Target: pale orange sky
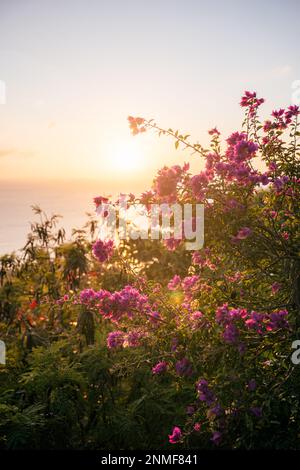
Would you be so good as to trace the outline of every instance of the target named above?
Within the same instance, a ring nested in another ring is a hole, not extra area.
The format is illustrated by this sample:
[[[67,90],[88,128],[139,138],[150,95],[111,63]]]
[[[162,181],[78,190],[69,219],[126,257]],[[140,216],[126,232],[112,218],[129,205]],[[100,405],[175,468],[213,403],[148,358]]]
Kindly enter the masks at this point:
[[[291,0],[286,2],[274,1],[271,9],[257,0],[250,3],[243,1],[213,2],[188,0],[184,1],[147,2],[113,0],[109,2],[100,1],[66,0],[60,2],[29,0],[25,2],[2,0],[0,6],[0,79],[6,84],[6,103],[0,105],[0,180],[58,180],[91,179],[101,182],[108,192],[118,187],[120,191],[147,189],[158,168],[164,165],[179,164],[190,161],[194,170],[201,167],[198,158],[174,149],[174,143],[166,138],[158,138],[153,133],[131,138],[126,120],[127,115],[140,115],[154,119],[163,126],[181,129],[203,144],[208,142],[207,129],[217,125],[225,137],[232,131],[240,128],[242,113],[238,103],[244,89],[256,90],[268,100],[262,112],[290,104],[292,82],[300,77],[300,72],[296,47],[299,28],[299,3]],[[253,37],[249,42],[249,30],[253,30]]]

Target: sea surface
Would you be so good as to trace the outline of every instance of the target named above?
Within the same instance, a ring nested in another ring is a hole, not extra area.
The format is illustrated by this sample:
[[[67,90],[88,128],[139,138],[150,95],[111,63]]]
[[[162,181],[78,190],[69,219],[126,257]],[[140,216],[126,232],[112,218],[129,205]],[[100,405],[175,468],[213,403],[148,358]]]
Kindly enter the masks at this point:
[[[0,255],[21,249],[26,243],[27,235],[30,231],[30,222],[38,220],[38,216],[33,213],[31,205],[39,205],[48,215],[57,214],[63,216],[59,224],[66,229],[68,239],[73,228],[81,228],[88,219],[86,212],[94,213],[93,197],[104,194],[107,195],[112,193],[103,184],[92,182],[81,181],[71,182],[22,182],[0,181]]]

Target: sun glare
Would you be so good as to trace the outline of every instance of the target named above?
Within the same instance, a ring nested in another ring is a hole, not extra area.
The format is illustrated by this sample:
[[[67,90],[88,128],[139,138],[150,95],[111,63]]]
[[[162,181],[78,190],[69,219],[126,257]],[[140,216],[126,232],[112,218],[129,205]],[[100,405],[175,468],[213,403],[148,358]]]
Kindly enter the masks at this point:
[[[108,152],[107,159],[107,164],[110,170],[114,171],[116,173],[135,172],[141,169],[143,165],[143,157],[141,151],[135,140],[131,138],[131,141],[122,142],[118,142],[112,145]]]

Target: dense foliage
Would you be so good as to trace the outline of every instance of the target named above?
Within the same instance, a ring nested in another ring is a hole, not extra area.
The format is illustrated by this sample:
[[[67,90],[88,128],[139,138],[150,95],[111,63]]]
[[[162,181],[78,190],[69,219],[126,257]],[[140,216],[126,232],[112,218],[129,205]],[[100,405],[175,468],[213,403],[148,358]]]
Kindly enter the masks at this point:
[[[211,143],[209,150],[190,142],[189,137],[171,129],[163,130],[152,120],[128,117],[133,135],[152,130],[175,139],[175,147],[190,150],[199,161],[199,173],[191,176],[188,165],[161,168],[154,181],[152,189],[137,197],[130,195],[130,201],[147,205],[165,203],[202,203],[205,207],[205,242],[202,250],[186,251],[184,242],[173,237],[166,240],[122,240],[117,246],[111,241],[97,239],[97,218],[91,215],[84,229],[74,231],[72,241],[66,242],[64,230],[57,228],[57,216],[49,218],[37,207],[33,208],[40,220],[33,224],[28,240],[20,255],[7,255],[0,258],[0,336],[7,345],[7,364],[0,366],[0,448],[156,449],[177,446],[184,448],[299,448],[300,424],[300,367],[291,361],[292,343],[299,335],[300,294],[299,167],[298,123],[299,109],[295,106],[274,111],[270,120],[260,124],[257,112],[263,102],[255,93],[245,92],[241,102],[246,112],[242,130],[229,136],[223,149],[219,130],[210,129]],[[94,199],[98,208],[108,200],[99,196]]]

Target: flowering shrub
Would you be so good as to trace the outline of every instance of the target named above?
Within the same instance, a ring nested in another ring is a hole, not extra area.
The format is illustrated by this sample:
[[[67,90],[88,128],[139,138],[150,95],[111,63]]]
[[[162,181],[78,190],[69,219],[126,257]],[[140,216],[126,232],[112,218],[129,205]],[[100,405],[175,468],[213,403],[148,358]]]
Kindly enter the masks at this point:
[[[159,127],[154,121],[132,116],[127,119],[133,136],[152,130],[175,139],[175,147],[189,150],[199,158],[199,173],[192,175],[187,164],[164,167],[158,172],[151,189],[138,196],[130,195],[130,203],[143,203],[149,208],[152,203],[203,203],[205,207],[205,244],[203,249],[192,252],[185,251],[181,240],[122,240],[117,248],[112,241],[95,240],[95,221],[89,220],[84,237],[80,231],[69,245],[62,237],[37,228],[25,248],[23,261],[7,257],[1,258],[2,272],[10,272],[10,278],[2,276],[0,296],[2,321],[10,323],[10,347],[16,357],[0,377],[0,428],[5,437],[0,447],[42,447],[49,434],[48,447],[57,447],[151,449],[175,446],[190,448],[299,448],[299,372],[290,359],[292,342],[299,333],[300,288],[299,231],[299,185],[300,181],[298,131],[299,108],[295,106],[273,112],[271,118],[261,124],[257,114],[264,101],[253,92],[246,92],[240,102],[246,114],[242,129],[231,134],[222,145],[221,134],[217,128],[209,130],[210,144],[208,149],[190,142],[189,135]],[[31,429],[21,441],[9,439],[14,425],[24,426],[24,415],[30,411],[36,415]],[[96,207],[109,202],[107,198],[98,195],[94,200]],[[22,383],[22,401],[16,398]]]

